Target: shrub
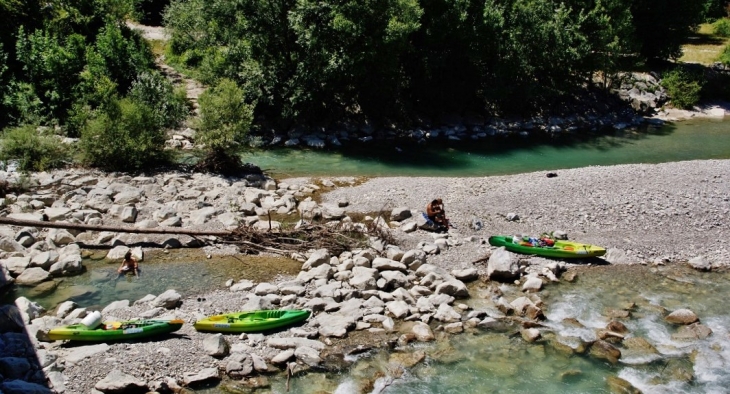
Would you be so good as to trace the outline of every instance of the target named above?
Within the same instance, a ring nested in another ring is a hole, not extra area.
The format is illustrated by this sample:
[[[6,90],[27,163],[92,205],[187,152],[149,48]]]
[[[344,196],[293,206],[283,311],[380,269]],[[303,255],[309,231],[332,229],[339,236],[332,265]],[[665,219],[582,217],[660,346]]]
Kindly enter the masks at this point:
[[[133,82],[128,96],[137,102],[145,104],[152,112],[155,123],[158,128],[172,128],[177,126],[184,120],[188,113],[186,101],[186,93],[184,89],[174,90],[170,82],[158,72],[145,72],[137,76],[137,79]]]
[[[730,66],[730,45],[728,45],[723,48],[723,50],[720,55],[718,60],[724,64]]]
[[[96,113],[93,119],[89,120],[82,131],[80,143],[82,162],[86,164],[108,170],[135,171],[147,169],[167,162],[169,158],[168,153],[164,151],[165,133],[157,126],[153,111],[145,104],[128,98],[111,102]]]
[[[0,161],[7,163],[7,161],[16,160],[20,170],[25,171],[42,171],[63,166],[67,157],[67,152],[63,145],[61,145],[56,137],[43,135],[36,130],[36,126],[27,125],[6,130],[3,136],[0,152]]]
[[[730,19],[725,18],[721,18],[712,24],[713,29],[713,33],[718,36],[725,37],[730,37]]]
[[[677,68],[668,72],[661,81],[661,85],[665,87],[673,105],[678,108],[683,108],[687,109],[691,108],[698,103],[700,99],[700,95],[703,85],[703,77],[699,74],[691,73],[680,68]]]
[[[205,144],[208,150],[226,150],[242,142],[248,133],[253,119],[253,106],[245,102],[245,92],[233,81],[229,79],[223,79],[215,86],[209,89],[199,96],[200,114],[200,120],[198,124],[198,142]]]

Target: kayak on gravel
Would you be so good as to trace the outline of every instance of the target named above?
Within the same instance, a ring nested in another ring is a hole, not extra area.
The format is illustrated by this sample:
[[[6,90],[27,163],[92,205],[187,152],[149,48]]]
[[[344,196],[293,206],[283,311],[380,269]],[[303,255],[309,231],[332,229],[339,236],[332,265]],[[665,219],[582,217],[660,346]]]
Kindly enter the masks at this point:
[[[185,321],[176,319],[174,320],[143,320],[125,321],[105,322],[92,328],[84,324],[77,324],[51,329],[48,334],[50,340],[65,340],[95,342],[102,342],[133,339],[146,338],[169,333],[179,330]]]
[[[289,326],[307,319],[310,315],[310,311],[306,310],[259,310],[253,311],[236,312],[211,316],[198,321],[194,324],[194,328],[198,331],[239,333],[246,332],[258,332],[271,330]]]
[[[528,237],[518,237],[498,235],[496,236],[491,236],[488,241],[491,246],[503,247],[512,252],[524,254],[555,258],[586,258],[603,256],[606,252],[605,248],[599,246],[563,240],[543,239]]]

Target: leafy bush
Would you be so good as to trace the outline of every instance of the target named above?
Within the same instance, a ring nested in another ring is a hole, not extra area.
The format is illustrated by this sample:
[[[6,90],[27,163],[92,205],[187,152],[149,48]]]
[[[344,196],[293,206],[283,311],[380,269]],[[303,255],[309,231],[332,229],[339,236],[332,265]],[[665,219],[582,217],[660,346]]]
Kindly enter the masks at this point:
[[[146,169],[167,162],[169,157],[164,148],[165,133],[158,127],[153,110],[143,103],[130,99],[122,99],[113,101],[97,112],[93,118],[87,122],[81,134],[80,146],[83,163],[108,170],[134,171]]]
[[[730,20],[725,18],[721,18],[714,22],[712,26],[713,26],[713,34],[723,37],[730,37]]]
[[[700,93],[704,83],[703,76],[699,74],[691,73],[680,68],[676,68],[668,72],[661,81],[661,85],[665,87],[673,105],[678,108],[691,108],[699,102],[700,98]]]
[[[726,65],[730,65],[730,45],[726,45],[723,49],[718,60],[724,64]]]
[[[5,131],[1,145],[0,154],[0,161],[5,162],[13,160],[17,160],[18,168],[23,171],[42,171],[62,166],[67,158],[67,153],[62,144],[59,143],[58,139],[52,136],[41,135],[36,129],[36,127],[31,125],[13,128]]]
[[[188,113],[188,108],[186,104],[186,93],[184,89],[174,90],[170,82],[157,71],[141,73],[132,84],[128,97],[139,103],[144,103],[152,111],[156,126],[159,128],[170,128],[178,126]]]
[[[245,102],[245,92],[233,81],[229,79],[223,79],[215,86],[209,89],[199,96],[200,114],[197,138],[198,142],[205,144],[208,150],[222,151],[227,150],[237,144],[241,143],[248,133],[253,119],[253,106]]]

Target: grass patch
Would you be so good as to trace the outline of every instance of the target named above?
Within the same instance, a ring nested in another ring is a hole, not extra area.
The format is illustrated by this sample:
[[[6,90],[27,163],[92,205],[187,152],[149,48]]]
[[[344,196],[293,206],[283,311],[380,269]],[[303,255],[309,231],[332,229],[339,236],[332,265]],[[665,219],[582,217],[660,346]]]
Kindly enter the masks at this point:
[[[158,58],[165,55],[167,43],[163,40],[148,40],[149,43],[151,47],[151,50],[155,57]]]
[[[686,43],[682,47],[683,55],[678,61],[688,63],[696,63],[706,65],[710,65],[718,60],[722,52],[724,47],[730,43],[730,38],[723,37],[715,34],[713,24],[702,24],[696,34],[690,37]]]

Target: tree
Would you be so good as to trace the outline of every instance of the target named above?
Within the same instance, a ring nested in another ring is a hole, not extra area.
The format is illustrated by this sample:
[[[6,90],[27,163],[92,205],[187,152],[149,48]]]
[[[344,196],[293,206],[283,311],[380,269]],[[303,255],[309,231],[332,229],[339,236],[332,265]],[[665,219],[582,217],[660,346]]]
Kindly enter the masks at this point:
[[[122,171],[137,171],[151,168],[168,162],[169,154],[164,150],[165,132],[157,126],[153,112],[147,105],[127,98],[109,100],[102,109],[95,112],[93,117],[85,124],[81,134],[80,144],[82,155],[82,163],[107,170]]]
[[[630,7],[635,33],[634,38],[638,44],[641,57],[649,60],[656,59],[663,60],[669,58],[677,58],[681,56],[681,46],[686,38],[691,34],[704,19],[705,2],[701,1],[671,0],[635,0],[630,2]]]
[[[239,163],[233,157],[232,150],[242,142],[249,132],[253,118],[253,106],[245,102],[245,93],[233,80],[223,79],[215,86],[210,88],[199,97],[200,115],[198,126],[197,141],[205,146],[208,156],[202,166],[219,172],[223,170],[235,170],[236,168],[228,168],[219,167],[220,163]]]

